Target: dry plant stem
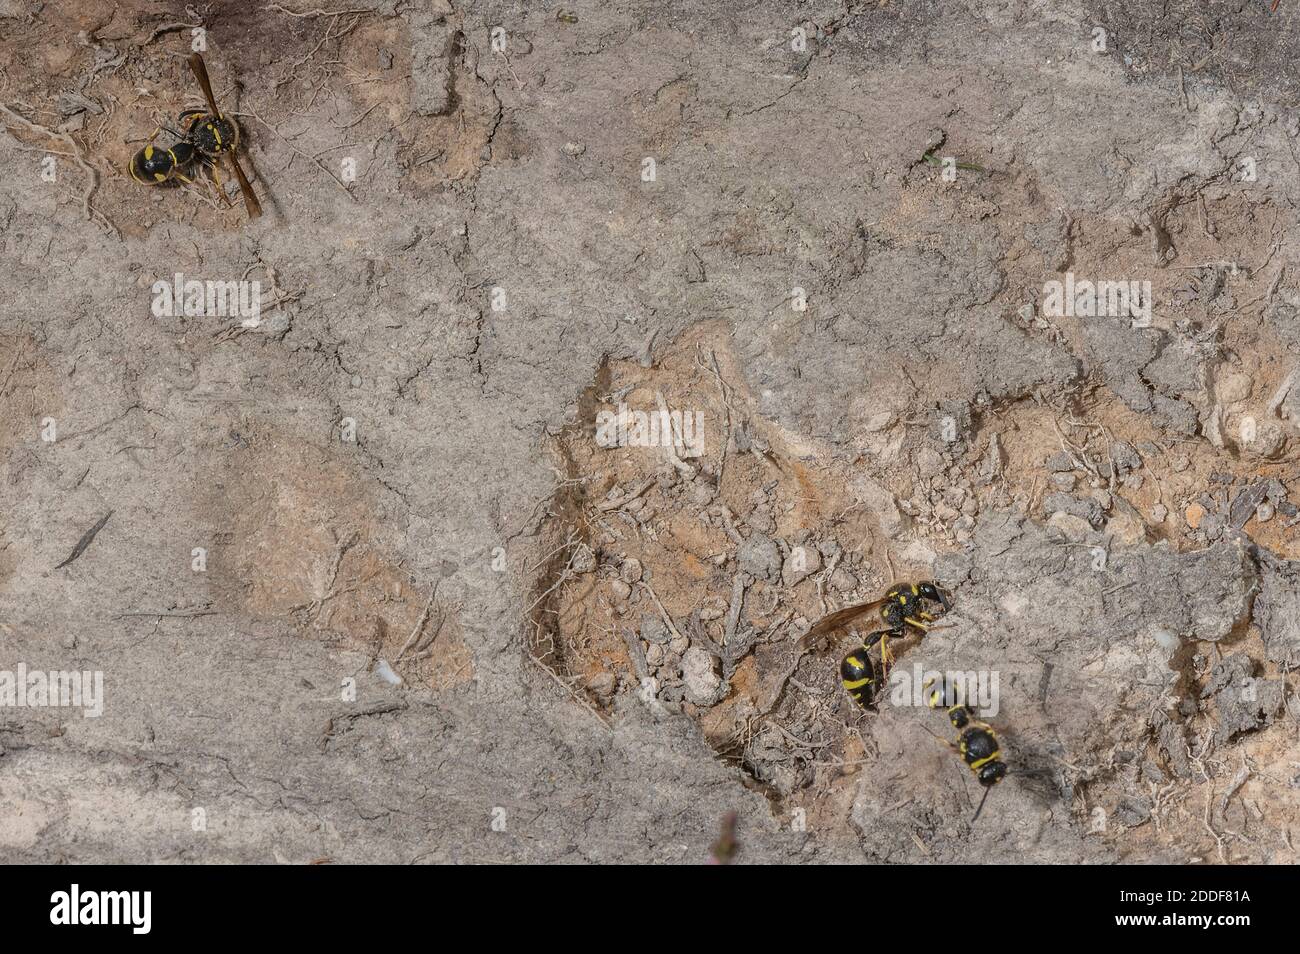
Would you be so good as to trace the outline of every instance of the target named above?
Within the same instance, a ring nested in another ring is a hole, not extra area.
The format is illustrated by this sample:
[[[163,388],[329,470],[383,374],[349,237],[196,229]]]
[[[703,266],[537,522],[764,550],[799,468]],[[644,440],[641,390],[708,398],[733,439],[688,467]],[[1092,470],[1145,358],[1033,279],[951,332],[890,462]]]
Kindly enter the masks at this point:
[[[357,8],[331,11],[318,8],[312,10],[300,12],[289,9],[279,4],[272,3],[264,8],[269,11],[281,12],[294,17],[303,18],[313,18],[323,16],[337,16],[363,14],[369,14],[376,11],[366,8]]]
[[[681,435],[672,420],[662,392],[656,391],[656,399],[661,417],[661,437],[663,428],[669,428],[670,439],[664,446],[668,458],[673,467],[688,481],[693,480],[696,473],[695,468],[683,461],[678,454],[678,445],[684,446]]]
[[[87,219],[98,222],[116,238],[120,238],[120,232],[110,220],[91,205],[91,198],[98,186],[99,178],[97,170],[88,162],[80,145],[68,133],[60,133],[26,119],[4,104],[0,104],[0,112],[9,120],[30,132],[47,136],[68,146],[72,152],[58,154],[71,157],[88,176],[88,182],[82,196],[82,207]]]
[[[529,652],[526,657],[546,674],[571,698],[578,703],[595,718],[602,728],[609,730],[611,726],[608,719],[597,710],[570,684],[563,679],[550,667],[537,658],[533,653]]]
[[[708,351],[709,363],[706,367],[715,377],[726,412],[726,426],[723,445],[718,470],[716,486],[721,489],[729,450],[732,442],[733,416],[734,410],[730,395],[730,390],[721,376],[715,351]],[[702,358],[697,357],[697,361],[701,366],[705,366]]]
[[[528,608],[525,613],[529,613],[545,600],[548,596],[566,582],[572,574],[573,563],[580,551],[574,546],[574,550],[557,580],[540,595]],[[579,541],[576,533],[571,532],[565,543],[559,549],[572,546]]]
[[[324,603],[332,599],[337,595],[334,588],[342,562],[347,552],[355,545],[359,538],[359,532],[354,531],[348,538],[338,544],[329,572],[329,579],[325,587],[325,595],[309,602],[293,607],[294,612],[304,609],[310,609],[315,615],[318,621],[320,611],[323,607]]]
[[[643,580],[640,585],[646,590],[655,604],[662,618],[669,630],[676,638],[680,639],[684,638],[678,629],[654,590],[648,581]]]
[[[743,604],[746,586],[746,580],[743,572],[739,571],[734,575],[730,603],[722,645],[727,646],[735,637]]]
[[[154,29],[152,33],[141,43],[141,47],[147,46],[160,36],[181,30],[191,29],[198,29],[202,27],[202,23],[189,23],[176,21],[161,25]]]
[[[1211,808],[1213,796],[1213,786],[1211,785],[1207,792],[1206,804],[1203,819],[1204,826],[1215,840],[1217,852],[1221,861],[1227,864],[1227,859],[1225,851],[1225,839],[1214,828],[1211,822]]]
[[[658,477],[652,477],[644,481],[631,491],[613,500],[605,501],[596,505],[597,512],[606,512],[619,510],[623,508],[629,503],[641,496],[657,483]]]
[[[295,153],[313,164],[322,172],[353,202],[360,201],[352,193],[343,182],[318,160],[300,149],[255,111],[251,111],[231,114],[237,116],[244,116],[251,117],[269,130]]]

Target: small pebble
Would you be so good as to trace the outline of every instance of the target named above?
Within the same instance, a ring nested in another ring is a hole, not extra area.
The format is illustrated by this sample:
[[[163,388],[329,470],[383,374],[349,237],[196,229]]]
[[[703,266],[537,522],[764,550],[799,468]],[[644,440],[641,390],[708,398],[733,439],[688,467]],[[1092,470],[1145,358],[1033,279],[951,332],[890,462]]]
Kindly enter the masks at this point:
[[[1178,648],[1180,642],[1178,637],[1167,629],[1161,628],[1155,628],[1151,634],[1159,646],[1167,652],[1171,652]]]
[[[860,584],[856,576],[841,566],[837,568],[831,576],[830,581],[830,585],[832,589],[842,593],[852,592]]]
[[[873,433],[878,432],[892,426],[896,418],[893,412],[887,411],[881,411],[868,419],[863,428],[867,433]]]
[[[1073,490],[1076,484],[1076,478],[1074,474],[1070,472],[1058,472],[1051,475],[1049,482],[1055,489],[1066,492]]]
[[[662,644],[668,642],[670,638],[670,632],[660,616],[647,614],[641,617],[640,634],[642,639],[652,644]]]
[[[1072,456],[1067,451],[1059,451],[1054,453],[1048,458],[1046,463],[1048,470],[1057,473],[1062,473],[1071,471],[1075,468]]]
[[[643,574],[643,570],[640,561],[634,558],[626,558],[624,561],[620,571],[620,577],[625,583],[632,584],[639,582],[642,578]]]
[[[611,672],[603,672],[597,674],[588,680],[587,688],[599,697],[608,698],[614,694],[617,684],[616,676]]]
[[[687,699],[696,704],[712,703],[714,694],[722,682],[715,670],[713,657],[701,647],[690,647],[682,657],[682,672]]]
[[[1232,371],[1220,378],[1217,384],[1217,393],[1220,400],[1227,405],[1243,401],[1250,395],[1253,387],[1253,382],[1250,376],[1242,372]]]
[[[785,560],[782,569],[782,582],[788,588],[796,585],[810,575],[820,570],[822,565],[820,553],[813,546],[799,545],[792,548]]]
[[[592,572],[596,566],[596,560],[594,552],[585,544],[579,544],[572,558],[570,565],[574,572],[583,574]]]
[[[716,496],[716,491],[709,481],[697,478],[691,485],[689,494],[691,503],[698,507],[707,506]]]
[[[922,477],[929,477],[933,476],[943,469],[944,463],[942,456],[934,449],[926,447],[921,449],[917,454],[916,461],[918,471]]]
[[[783,563],[779,548],[773,540],[762,533],[756,531],[739,547],[738,558],[740,569],[757,578],[775,581],[780,577]]]

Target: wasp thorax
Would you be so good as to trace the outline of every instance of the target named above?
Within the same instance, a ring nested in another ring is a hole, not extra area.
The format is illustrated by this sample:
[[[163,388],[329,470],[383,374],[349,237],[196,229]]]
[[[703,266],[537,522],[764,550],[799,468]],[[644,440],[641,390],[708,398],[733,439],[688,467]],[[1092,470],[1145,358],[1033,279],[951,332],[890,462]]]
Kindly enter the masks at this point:
[[[237,126],[231,121],[223,117],[208,115],[198,115],[191,118],[188,133],[188,139],[198,151],[206,156],[213,157],[232,151],[237,147],[239,138]]]

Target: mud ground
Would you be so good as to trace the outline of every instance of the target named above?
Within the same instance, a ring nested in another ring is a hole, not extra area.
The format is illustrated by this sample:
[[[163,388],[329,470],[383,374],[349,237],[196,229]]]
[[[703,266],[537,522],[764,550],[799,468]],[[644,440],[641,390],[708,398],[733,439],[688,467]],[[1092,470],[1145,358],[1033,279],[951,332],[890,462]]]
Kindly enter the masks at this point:
[[[37,862],[703,862],[731,811],[743,862],[1295,862],[1300,816],[1295,665],[1300,661],[1300,167],[1299,4],[1258,2],[589,3],[214,3],[0,0],[0,669],[102,671],[103,715],[62,707],[0,708],[0,860]],[[843,639],[804,650],[797,639],[825,611],[877,597],[891,581],[939,579],[956,603],[933,632],[895,645],[896,673],[955,669],[999,675],[996,727],[1010,772],[972,825],[979,787],[942,740],[952,734],[939,712],[888,700],[865,714],[837,686]],[[184,60],[198,30],[219,100],[243,127],[242,157],[267,214],[250,223],[231,179],[145,188],[124,172],[151,132],[200,99]],[[156,313],[154,282],[259,281],[261,321]],[[1079,279],[1150,282],[1150,319],[1046,313],[1046,282]],[[654,446],[611,446],[600,425],[663,407],[701,421],[696,451],[680,432]]]

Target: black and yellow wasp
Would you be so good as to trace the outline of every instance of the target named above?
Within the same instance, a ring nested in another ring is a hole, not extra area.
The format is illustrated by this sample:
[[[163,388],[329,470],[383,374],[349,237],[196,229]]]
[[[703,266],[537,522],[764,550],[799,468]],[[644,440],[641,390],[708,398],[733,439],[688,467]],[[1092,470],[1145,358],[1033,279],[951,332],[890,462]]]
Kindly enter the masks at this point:
[[[873,704],[878,683],[887,677],[893,658],[888,646],[888,640],[902,638],[909,629],[925,634],[936,617],[952,607],[948,596],[932,581],[894,584],[880,599],[847,607],[831,613],[816,622],[801,639],[801,645],[807,645],[820,636],[842,628],[878,609],[884,628],[871,633],[863,641],[861,647],[845,656],[840,665],[841,683],[853,699],[866,709]],[[880,645],[881,667],[879,674],[868,652],[878,641]]]
[[[986,723],[978,719],[976,711],[957,698],[956,687],[946,679],[936,686],[934,679],[928,679],[924,686],[926,702],[931,709],[944,706],[950,723],[960,733],[957,742],[942,740],[958,752],[979,783],[985,790],[972,822],[978,819],[991,789],[1007,775],[1007,766],[1002,760],[999,740],[993,729]]]
[[[221,114],[217,106],[202,56],[194,52],[188,60],[207,101],[207,109],[190,109],[181,113],[179,119],[183,132],[167,130],[177,141],[167,149],[155,146],[154,141],[163,130],[160,126],[149,138],[145,146],[132,157],[128,171],[136,182],[147,185],[158,185],[175,178],[188,183],[186,172],[192,165],[199,164],[210,169],[215,183],[220,187],[217,165],[222,156],[227,158],[235,172],[250,219],[261,215],[260,204],[235,154],[240,140],[238,127],[233,120]]]

